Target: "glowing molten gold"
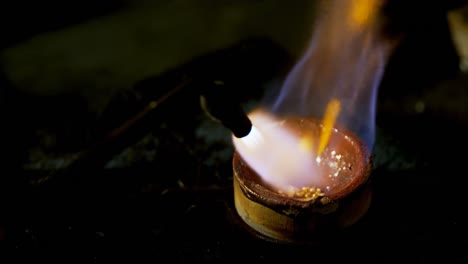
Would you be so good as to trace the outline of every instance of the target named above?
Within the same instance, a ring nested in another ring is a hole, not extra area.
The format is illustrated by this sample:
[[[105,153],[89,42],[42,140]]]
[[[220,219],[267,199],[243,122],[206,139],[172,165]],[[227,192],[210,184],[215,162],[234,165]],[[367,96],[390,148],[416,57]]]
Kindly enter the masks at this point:
[[[336,119],[340,111],[341,105],[339,101],[335,99],[333,99],[328,103],[324,116],[323,121],[323,125],[322,130],[320,136],[319,144],[317,152],[317,157],[319,157],[327,145],[330,139],[331,133],[332,133],[335,122]]]

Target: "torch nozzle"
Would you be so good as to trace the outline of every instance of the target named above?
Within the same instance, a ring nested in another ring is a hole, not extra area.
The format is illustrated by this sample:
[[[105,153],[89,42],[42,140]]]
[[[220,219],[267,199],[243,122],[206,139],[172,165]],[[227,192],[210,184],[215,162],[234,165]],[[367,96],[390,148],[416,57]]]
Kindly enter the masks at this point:
[[[213,82],[213,85],[209,85],[209,87],[203,91],[200,97],[201,108],[213,119],[219,122],[227,128],[231,130],[234,136],[238,138],[242,138],[248,135],[252,129],[252,125],[251,121],[239,103],[234,100],[233,99],[222,82]]]

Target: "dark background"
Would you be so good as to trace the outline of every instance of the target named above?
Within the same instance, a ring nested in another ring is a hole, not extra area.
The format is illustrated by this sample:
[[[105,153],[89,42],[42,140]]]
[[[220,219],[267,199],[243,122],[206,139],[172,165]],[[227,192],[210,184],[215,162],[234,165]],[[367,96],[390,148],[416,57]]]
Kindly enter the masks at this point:
[[[280,80],[305,48],[313,26],[313,1],[171,1],[22,1],[1,3],[0,77],[1,157],[0,243],[5,263],[58,260],[67,263],[101,263],[121,260],[133,263],[167,261],[189,263],[197,262],[292,261],[356,261],[378,263],[401,261],[416,263],[467,263],[468,225],[466,215],[466,143],[468,76],[459,67],[461,61],[460,44],[453,41],[454,28],[447,21],[447,11],[459,5],[447,6],[437,1],[414,2],[394,1],[387,8],[391,33],[405,33],[406,37],[391,58],[380,87],[377,108],[377,132],[374,150],[374,200],[368,214],[355,226],[317,245],[281,245],[253,238],[237,224],[232,205],[232,148],[229,130],[208,118],[199,107],[198,91],[207,87],[215,80],[224,81],[233,101],[239,101],[246,110],[254,107],[266,89]],[[148,113],[145,106],[178,86],[182,90]],[[109,131],[120,132],[109,137]]]

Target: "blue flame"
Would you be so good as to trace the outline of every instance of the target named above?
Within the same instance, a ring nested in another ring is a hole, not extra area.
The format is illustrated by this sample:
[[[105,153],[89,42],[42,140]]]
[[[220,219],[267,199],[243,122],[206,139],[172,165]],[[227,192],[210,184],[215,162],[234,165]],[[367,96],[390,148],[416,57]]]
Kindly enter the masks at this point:
[[[336,122],[352,131],[371,149],[374,145],[376,108],[378,89],[384,70],[386,55],[385,43],[379,39],[374,27],[365,28],[358,30],[350,30],[338,13],[327,16],[318,23],[311,42],[306,52],[286,77],[285,81],[274,98],[273,102],[267,102],[272,112],[278,115],[296,115],[308,117],[322,118],[328,102],[334,98],[341,102],[341,111]]]

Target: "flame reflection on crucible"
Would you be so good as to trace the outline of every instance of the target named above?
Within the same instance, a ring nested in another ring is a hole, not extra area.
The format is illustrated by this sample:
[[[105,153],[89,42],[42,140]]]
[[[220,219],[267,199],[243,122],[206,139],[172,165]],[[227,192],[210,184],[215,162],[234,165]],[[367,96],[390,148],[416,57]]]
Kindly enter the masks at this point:
[[[329,133],[336,123],[354,133],[371,150],[374,144],[375,122],[375,108],[377,92],[391,45],[381,37],[378,19],[380,0],[331,0],[322,2],[309,47],[287,76],[278,91],[263,101],[259,111],[251,112],[250,117],[255,128],[250,135],[242,139],[233,139],[236,149],[251,167],[265,180],[281,190],[287,191],[292,186],[299,188],[303,186],[324,186],[326,182],[319,167],[321,153],[333,143],[333,137],[329,138]],[[290,116],[313,118],[322,120],[322,131],[313,137],[308,134],[294,135],[280,125],[281,121]],[[248,142],[251,138],[255,139],[255,145]]]

